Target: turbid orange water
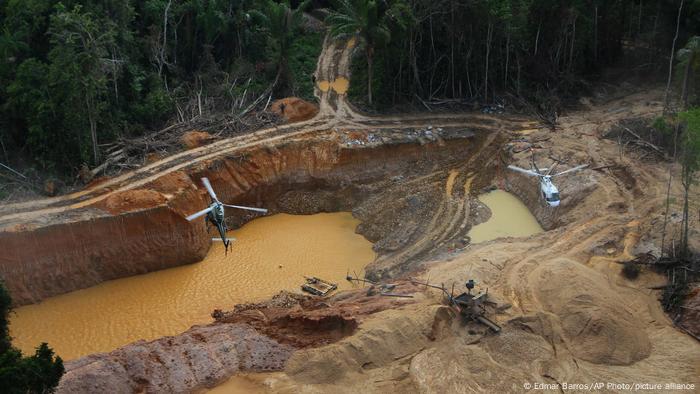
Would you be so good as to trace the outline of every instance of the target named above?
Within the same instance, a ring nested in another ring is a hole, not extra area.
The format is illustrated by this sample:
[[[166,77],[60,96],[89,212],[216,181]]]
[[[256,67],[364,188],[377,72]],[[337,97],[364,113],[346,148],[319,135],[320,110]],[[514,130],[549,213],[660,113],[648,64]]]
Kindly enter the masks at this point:
[[[503,237],[516,237],[527,236],[544,231],[536,219],[524,204],[517,197],[503,190],[495,190],[479,196],[479,200],[485,204],[491,211],[492,215],[489,220],[473,227],[468,234],[472,243],[483,242]]]
[[[91,353],[107,351],[139,339],[152,339],[166,335],[175,335],[195,324],[210,322],[212,309],[230,309],[237,303],[260,300],[271,296],[283,289],[297,291],[305,276],[315,276],[338,283],[340,288],[349,287],[345,279],[347,271],[361,273],[364,267],[375,258],[371,243],[353,231],[359,222],[349,212],[303,216],[281,214],[257,219],[230,233],[236,240],[225,257],[222,243],[214,243],[207,256],[202,262],[137,276],[106,282],[96,286],[51,298],[37,304],[17,308],[11,319],[11,334],[14,338],[13,343],[25,352],[33,352],[33,347],[46,340],[63,359],[72,359]]]

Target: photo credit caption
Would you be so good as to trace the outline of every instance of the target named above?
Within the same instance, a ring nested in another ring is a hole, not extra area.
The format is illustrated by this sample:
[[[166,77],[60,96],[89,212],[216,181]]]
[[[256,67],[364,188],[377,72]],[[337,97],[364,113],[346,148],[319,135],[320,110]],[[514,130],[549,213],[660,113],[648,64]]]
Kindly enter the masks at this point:
[[[695,383],[624,383],[602,382],[580,383],[566,383],[568,382],[559,383],[525,382],[522,386],[525,390],[531,391],[540,390],[565,390],[588,391],[594,392],[602,390],[623,391],[656,391],[663,390],[670,391],[674,390],[685,391],[694,391],[697,386]]]

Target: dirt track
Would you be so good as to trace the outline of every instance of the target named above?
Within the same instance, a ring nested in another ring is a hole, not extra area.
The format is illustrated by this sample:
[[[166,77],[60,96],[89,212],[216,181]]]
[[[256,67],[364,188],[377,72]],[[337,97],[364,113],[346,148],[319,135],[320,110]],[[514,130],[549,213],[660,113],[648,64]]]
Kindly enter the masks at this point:
[[[474,122],[490,122],[492,130],[504,130],[518,127],[518,122],[525,119],[505,119],[484,115],[445,114],[437,115],[414,116],[409,118],[374,118],[370,120],[356,120],[351,122],[323,119],[324,118],[262,130],[242,136],[220,140],[208,145],[179,153],[77,192],[62,196],[19,203],[10,204],[0,207],[0,224],[4,227],[37,217],[92,205],[106,198],[111,194],[137,188],[175,171],[181,170],[221,156],[233,154],[237,151],[256,146],[272,145],[284,140],[295,138],[313,138],[315,132],[334,129],[358,129],[371,130],[421,128],[430,125],[437,127],[468,127],[479,124]],[[529,125],[525,123],[522,127]]]

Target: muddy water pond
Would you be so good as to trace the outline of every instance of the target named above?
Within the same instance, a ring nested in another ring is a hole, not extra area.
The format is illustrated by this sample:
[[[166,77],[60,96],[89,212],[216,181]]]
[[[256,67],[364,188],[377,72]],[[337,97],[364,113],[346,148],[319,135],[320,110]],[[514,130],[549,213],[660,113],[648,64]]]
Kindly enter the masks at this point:
[[[109,351],[133,341],[177,334],[196,324],[211,322],[210,312],[215,309],[230,309],[237,303],[260,300],[271,296],[283,289],[297,292],[305,276],[316,276],[337,283],[341,289],[349,286],[344,279],[348,270],[362,275],[363,268],[375,258],[371,243],[355,232],[358,222],[349,212],[303,216],[281,214],[257,219],[230,233],[236,239],[226,256],[221,242],[213,244],[206,258],[202,262],[137,276],[106,282],[93,287],[50,298],[38,304],[17,308],[11,318],[11,332],[13,343],[24,351],[33,353],[33,348],[41,342],[48,342],[62,358],[73,359],[91,353]]]
[[[479,196],[479,200],[491,210],[492,216],[485,222],[477,225],[472,228],[468,234],[472,243],[476,243],[483,242],[503,237],[521,237],[543,232],[542,228],[535,218],[522,201],[513,195],[503,190],[495,190]]]

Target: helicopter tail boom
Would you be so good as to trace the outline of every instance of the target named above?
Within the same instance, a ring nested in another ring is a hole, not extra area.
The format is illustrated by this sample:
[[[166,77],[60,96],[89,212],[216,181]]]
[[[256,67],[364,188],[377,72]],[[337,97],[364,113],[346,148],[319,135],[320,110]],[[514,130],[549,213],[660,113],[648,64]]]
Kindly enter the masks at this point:
[[[552,177],[563,175],[569,173],[580,170],[584,168],[588,167],[588,164],[583,164],[585,165],[580,165],[556,174],[552,175]]]

